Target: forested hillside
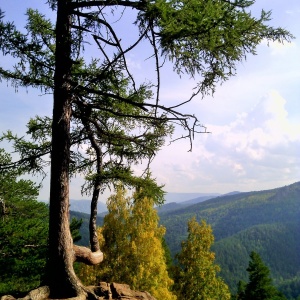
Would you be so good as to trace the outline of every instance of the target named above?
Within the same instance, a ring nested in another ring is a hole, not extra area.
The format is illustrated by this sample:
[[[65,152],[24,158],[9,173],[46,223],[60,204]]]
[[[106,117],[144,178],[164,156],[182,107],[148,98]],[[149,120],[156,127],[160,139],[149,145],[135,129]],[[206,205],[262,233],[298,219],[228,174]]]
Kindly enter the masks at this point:
[[[271,190],[242,193],[217,197],[185,208],[172,211],[160,211],[161,223],[167,228],[166,239],[173,256],[179,251],[181,241],[186,238],[188,220],[195,215],[198,221],[203,219],[212,226],[215,239],[214,251],[216,252],[216,258],[221,267],[221,275],[233,290],[240,279],[247,280],[246,270],[249,259],[249,252],[254,251],[258,252],[269,267],[277,285],[284,287],[286,295],[290,287],[289,282],[294,285],[289,295],[299,294],[300,260],[300,181],[291,185]]]
[[[166,241],[173,256],[180,251],[181,241],[187,238],[187,222],[195,215],[198,221],[203,219],[212,226],[215,239],[213,250],[216,254],[216,261],[221,267],[221,276],[234,292],[239,280],[247,281],[247,268],[251,251],[255,251],[259,253],[266,264],[270,269],[275,284],[291,299],[295,299],[300,293],[300,181],[291,185],[271,190],[224,195],[203,202],[188,206],[186,202],[180,203],[170,203],[163,206],[158,209],[161,224],[166,227]],[[84,219],[81,231],[82,239],[79,244],[88,245],[88,215],[71,211],[71,216]],[[100,227],[103,223],[103,218],[98,215],[97,223]]]
[[[90,215],[88,214],[75,211],[70,211],[70,219],[75,218],[78,220],[82,220],[82,224],[80,228],[80,231],[81,239],[75,243],[79,245],[88,246],[89,244],[89,225]],[[97,216],[97,224],[98,226],[102,226],[103,222],[103,217],[99,216]]]
[[[88,214],[90,214],[91,209],[91,205],[90,200],[86,199],[82,200],[74,200],[70,199],[70,210],[77,212],[82,212]],[[105,204],[99,201],[97,204],[97,209],[98,213],[101,213],[106,211],[107,209]]]

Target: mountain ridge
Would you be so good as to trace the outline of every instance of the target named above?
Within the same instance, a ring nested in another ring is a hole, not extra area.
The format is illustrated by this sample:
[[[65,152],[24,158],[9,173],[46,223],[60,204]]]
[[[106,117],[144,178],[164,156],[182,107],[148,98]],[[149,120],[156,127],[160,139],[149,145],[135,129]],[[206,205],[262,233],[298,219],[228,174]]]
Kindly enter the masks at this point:
[[[289,185],[269,190],[246,192],[234,192],[219,196],[194,204],[189,204],[189,201],[178,203],[169,203],[157,208],[160,219],[160,224],[166,227],[165,240],[170,249],[173,256],[180,251],[181,241],[187,238],[187,221],[195,215],[198,221],[204,219],[212,226],[215,242],[213,249],[216,255],[216,261],[221,267],[220,275],[230,287],[231,291],[235,292],[238,280],[247,280],[247,274],[246,269],[248,265],[250,251],[258,252],[271,271],[275,284],[291,299],[296,299],[300,292],[300,181]],[[84,230],[82,244],[88,245],[88,214],[84,214]],[[103,212],[98,217],[97,226],[103,225]],[[76,213],[77,217],[81,218],[80,213]]]
[[[195,215],[198,221],[205,219],[212,227],[215,238],[215,244],[213,248],[216,254],[216,261],[221,267],[221,275],[234,292],[238,280],[247,280],[246,269],[248,265],[250,251],[257,251],[270,268],[275,282],[278,286],[282,286],[289,280],[296,278],[299,290],[300,295],[300,186],[300,181],[290,185],[268,190],[240,193],[220,196],[174,211],[167,211],[159,213],[161,224],[166,227],[166,242],[169,246],[173,256],[180,251],[180,244],[187,236],[187,221]]]

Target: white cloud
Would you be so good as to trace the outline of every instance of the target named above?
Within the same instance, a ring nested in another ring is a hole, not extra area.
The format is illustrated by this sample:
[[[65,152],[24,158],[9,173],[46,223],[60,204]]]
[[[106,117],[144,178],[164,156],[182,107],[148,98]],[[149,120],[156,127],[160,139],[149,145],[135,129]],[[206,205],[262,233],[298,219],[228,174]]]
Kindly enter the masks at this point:
[[[141,70],[141,65],[140,61],[134,58],[134,57],[131,57],[127,58],[127,65],[130,69],[137,70]]]
[[[296,9],[294,10],[286,10],[286,14],[291,15],[295,15],[300,13],[300,9]]]
[[[271,50],[271,55],[283,55],[287,54],[290,50],[296,48],[297,46],[295,42],[287,42],[281,43],[277,41],[266,43],[268,42],[264,41],[264,44],[268,44]]]
[[[268,49],[265,42],[258,47],[258,56],[248,56],[246,61],[238,66],[238,76],[232,78],[222,86],[217,88],[215,98],[210,98],[200,101],[201,96],[194,102],[182,107],[182,111],[195,113],[213,134],[197,136],[192,153],[188,152],[189,148],[188,141],[174,143],[159,153],[153,164],[153,174],[161,184],[166,183],[167,191],[188,192],[228,192],[235,189],[244,190],[267,188],[287,184],[300,179],[300,160],[299,155],[300,145],[299,134],[300,130],[299,119],[299,95],[300,65],[298,40],[294,39],[291,43],[280,44],[275,42],[270,44]],[[40,97],[31,93],[27,95],[25,90],[21,90],[17,94],[4,82],[0,85],[1,95],[0,127],[2,131],[9,129],[22,134],[29,116],[49,114],[52,110],[52,98]],[[183,76],[179,81],[170,64],[166,63],[161,74],[161,99],[164,104],[175,103],[189,98],[191,89],[197,84],[187,76]],[[263,2],[272,9],[275,16],[271,23],[286,28],[299,38],[299,0],[292,1]],[[146,60],[149,56],[147,47],[137,48],[134,56],[129,56],[129,65],[136,73],[138,82],[142,82],[148,78],[155,80],[156,76],[151,59]],[[8,1],[5,10],[8,19],[14,18],[18,26],[25,22],[24,9],[16,10]],[[71,198],[80,198],[80,176],[71,181]],[[127,46],[132,43],[126,26],[117,29],[125,31]],[[254,101],[273,88],[277,89],[253,105]],[[39,4],[48,15],[49,10],[47,5]],[[36,7],[36,1],[29,1],[28,7]],[[258,2],[259,12],[262,5]],[[288,11],[293,13],[286,16]],[[98,50],[94,53],[99,54]]]
[[[164,149],[153,166],[154,174],[158,174],[158,179],[165,183],[168,191],[184,191],[188,192],[211,191],[225,192],[232,190],[232,185],[241,190],[248,190],[253,186],[257,187],[272,181],[279,182],[278,186],[298,180],[300,176],[300,160],[299,155],[300,147],[300,122],[295,124],[290,121],[286,108],[286,100],[275,90],[269,92],[266,96],[261,98],[253,108],[246,112],[240,113],[226,126],[212,125],[208,126],[213,133],[208,135],[202,136],[195,143],[193,153],[184,153],[184,144],[179,145]],[[170,180],[164,181],[168,176]]]
[[[220,141],[222,141],[222,147],[226,147],[229,151],[235,147],[236,152],[243,152],[250,159],[259,160],[264,158],[270,150],[276,148],[277,146],[288,145],[298,140],[299,141],[300,124],[291,124],[288,118],[288,114],[285,108],[286,100],[275,91],[271,91],[265,98],[264,96],[251,111],[238,116],[236,120],[217,134]]]

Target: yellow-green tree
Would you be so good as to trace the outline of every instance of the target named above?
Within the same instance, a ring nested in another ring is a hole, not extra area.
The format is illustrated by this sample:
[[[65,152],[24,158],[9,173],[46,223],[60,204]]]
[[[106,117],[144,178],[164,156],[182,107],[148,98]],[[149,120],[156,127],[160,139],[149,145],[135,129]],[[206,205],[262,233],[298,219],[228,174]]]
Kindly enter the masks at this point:
[[[159,218],[155,209],[153,199],[142,194],[142,192],[135,192],[132,197],[126,196],[126,190],[121,186],[117,188],[116,194],[110,197],[107,203],[108,213],[105,217],[103,226],[99,231],[101,247],[105,257],[103,262],[100,266],[90,267],[82,267],[80,271],[80,277],[95,281],[101,281],[125,283],[130,285],[133,289],[140,290],[145,290],[151,293],[158,300],[174,300],[177,298],[170,292],[173,282],[168,275],[165,255],[162,243],[162,239],[165,233],[165,228],[159,225]],[[91,284],[94,282],[85,282]]]
[[[169,277],[167,270],[166,258],[162,244],[162,240],[165,233],[165,228],[159,225],[159,218],[155,209],[154,208],[154,203],[152,198],[135,193],[134,198],[134,204],[132,207],[131,221],[130,221],[133,256],[133,267],[136,267],[135,274],[132,278],[132,283],[135,288],[140,289],[144,289],[148,291],[157,299],[175,299],[175,296],[172,295],[169,290],[173,282]]]
[[[231,296],[230,295],[229,288],[217,274],[220,270],[220,267],[214,263],[215,255],[210,249],[214,241],[214,238],[211,226],[207,225],[205,221],[201,221],[200,225],[196,220],[196,218],[192,218],[188,223],[188,235],[187,240],[182,242],[182,250],[177,256],[179,264],[175,278],[177,295],[179,299],[190,300],[229,300]]]

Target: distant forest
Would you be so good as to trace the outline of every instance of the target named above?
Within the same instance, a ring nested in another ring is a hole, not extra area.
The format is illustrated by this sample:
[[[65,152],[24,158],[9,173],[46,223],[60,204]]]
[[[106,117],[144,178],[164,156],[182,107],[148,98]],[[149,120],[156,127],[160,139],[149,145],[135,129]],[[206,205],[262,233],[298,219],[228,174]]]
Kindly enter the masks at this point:
[[[212,248],[216,255],[216,260],[221,268],[220,275],[228,285],[234,294],[239,280],[247,281],[248,275],[246,270],[249,262],[249,256],[252,251],[259,253],[263,260],[270,269],[274,283],[285,295],[289,299],[296,299],[300,294],[300,181],[291,185],[271,190],[241,193],[237,192],[205,200],[210,197],[199,197],[196,205],[197,200],[169,203],[158,208],[160,223],[166,227],[165,239],[173,258],[180,251],[181,241],[187,238],[187,223],[194,215],[198,221],[204,220],[212,226],[215,242]],[[80,244],[88,244],[88,215],[77,212],[72,212],[72,216],[83,219],[83,224],[80,231],[82,236]],[[103,213],[98,218],[98,225],[103,224]]]
[[[167,229],[165,238],[173,257],[180,249],[181,241],[186,238],[187,226],[187,220],[194,216],[199,220],[204,220],[212,226],[215,239],[214,249],[217,262],[221,267],[221,275],[232,291],[235,291],[239,280],[247,280],[247,274],[246,270],[249,260],[249,254],[253,251],[259,253],[270,269],[274,282],[288,298],[295,299],[300,293],[300,181],[291,185],[271,190],[243,193],[221,196],[180,209],[170,210],[170,206],[167,211],[160,210],[160,221]]]

